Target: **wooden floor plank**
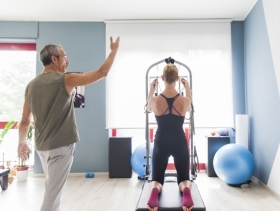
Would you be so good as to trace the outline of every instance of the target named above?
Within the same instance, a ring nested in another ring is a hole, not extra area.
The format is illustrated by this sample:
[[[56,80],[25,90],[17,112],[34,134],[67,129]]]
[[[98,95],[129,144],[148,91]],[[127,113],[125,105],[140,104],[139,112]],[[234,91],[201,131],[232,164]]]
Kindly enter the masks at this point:
[[[105,210],[128,211],[134,211],[135,209],[145,181],[138,180],[137,175],[133,174],[132,178],[108,178],[108,174],[100,174],[96,173],[94,178],[85,178],[82,173],[81,176],[69,176],[65,185],[61,199],[61,211],[101,211]],[[251,183],[249,188],[238,188],[229,186],[216,177],[208,177],[206,173],[202,171],[197,176],[195,181],[204,203],[207,211],[254,211],[258,210],[267,211],[280,211],[280,200],[264,188],[255,182]],[[0,206],[1,210],[7,210],[20,211],[24,210],[35,211],[39,211],[43,196],[44,190],[44,178],[30,174],[28,180],[24,182],[17,182],[16,177],[11,185],[10,183],[7,190],[0,192]]]

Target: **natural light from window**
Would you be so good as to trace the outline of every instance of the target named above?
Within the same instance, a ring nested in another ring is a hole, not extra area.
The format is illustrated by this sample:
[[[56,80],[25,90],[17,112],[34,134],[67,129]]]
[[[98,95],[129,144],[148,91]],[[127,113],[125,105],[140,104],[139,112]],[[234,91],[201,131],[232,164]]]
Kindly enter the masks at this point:
[[[1,80],[0,87],[1,102],[0,107],[0,122],[7,122],[11,120],[20,121],[24,99],[25,88],[29,81],[35,77],[36,73],[36,50],[25,49],[9,50],[3,50],[2,51],[0,47],[0,82]],[[1,166],[4,158],[5,162],[9,160],[12,161],[11,166],[15,165],[17,161],[18,130],[12,129],[6,134],[4,140],[0,146],[0,164]],[[34,164],[34,153],[32,153],[28,162],[29,166]],[[1,127],[0,131],[3,129]]]

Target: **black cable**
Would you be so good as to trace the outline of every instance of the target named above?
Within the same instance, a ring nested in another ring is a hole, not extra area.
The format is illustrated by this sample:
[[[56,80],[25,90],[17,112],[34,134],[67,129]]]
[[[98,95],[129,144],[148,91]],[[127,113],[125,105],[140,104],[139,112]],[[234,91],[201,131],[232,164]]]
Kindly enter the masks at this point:
[[[191,120],[192,119],[194,115],[193,116],[194,112],[194,107],[192,103],[191,104],[191,110],[190,114],[191,114],[190,118],[185,118],[185,120]]]
[[[157,86],[155,90],[155,96],[158,96],[158,87],[159,87],[159,84],[158,84],[158,76],[157,76],[156,81],[157,81]],[[155,84],[153,85],[155,87]],[[157,74],[158,75],[158,74]]]
[[[196,169],[199,169],[194,171],[198,173],[200,172],[199,161],[196,149],[196,146],[194,146],[194,160]]]
[[[148,111],[147,112],[146,108],[148,104],[147,103],[144,107],[144,113],[152,113]]]

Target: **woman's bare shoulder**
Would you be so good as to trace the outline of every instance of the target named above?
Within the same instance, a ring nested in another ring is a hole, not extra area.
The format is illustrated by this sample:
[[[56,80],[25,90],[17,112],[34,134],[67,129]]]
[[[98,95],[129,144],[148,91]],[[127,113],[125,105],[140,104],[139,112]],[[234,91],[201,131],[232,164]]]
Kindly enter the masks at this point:
[[[191,105],[191,101],[190,98],[189,98],[185,96],[182,96],[182,95],[177,99],[178,101],[176,102],[187,107],[189,107]]]

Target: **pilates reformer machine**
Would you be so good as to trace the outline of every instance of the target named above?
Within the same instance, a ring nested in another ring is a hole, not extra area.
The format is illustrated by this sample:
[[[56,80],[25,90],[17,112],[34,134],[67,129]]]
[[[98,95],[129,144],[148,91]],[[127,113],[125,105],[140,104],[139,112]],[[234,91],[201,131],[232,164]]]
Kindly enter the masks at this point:
[[[177,184],[176,173],[173,172],[169,173],[165,172],[165,180],[162,191],[159,197],[159,206],[158,211],[182,211],[181,202],[182,196]],[[190,112],[190,117],[186,120],[188,120],[188,128],[189,130],[187,139],[189,140],[190,158],[190,179],[192,183],[191,193],[194,204],[192,211],[206,211],[206,209],[197,187],[193,180],[195,180],[196,176],[196,169],[200,163],[195,163],[196,149],[193,142],[193,137],[195,133],[194,126],[194,108],[192,103],[192,108]],[[142,192],[139,199],[136,207],[136,211],[142,211],[147,210],[147,202],[149,198],[150,192],[150,186],[151,178],[150,165],[151,167],[150,160],[151,156],[150,152],[151,148],[150,147],[149,124],[149,114],[150,113],[146,112],[146,125],[145,129],[146,149],[146,155],[145,174],[144,178],[146,181],[142,188]],[[146,98],[147,100],[149,89],[149,81],[152,77],[149,77],[149,73],[152,68],[160,64],[164,63],[169,64],[177,64],[183,67],[187,70],[187,74],[180,77],[184,77],[188,78],[191,91],[192,89],[192,74],[190,68],[184,64],[169,57],[153,64],[149,67],[146,73]],[[183,94],[182,90],[181,92],[180,81],[179,83],[179,93]],[[158,89],[155,94],[157,96]],[[181,71],[178,67],[179,72]]]

